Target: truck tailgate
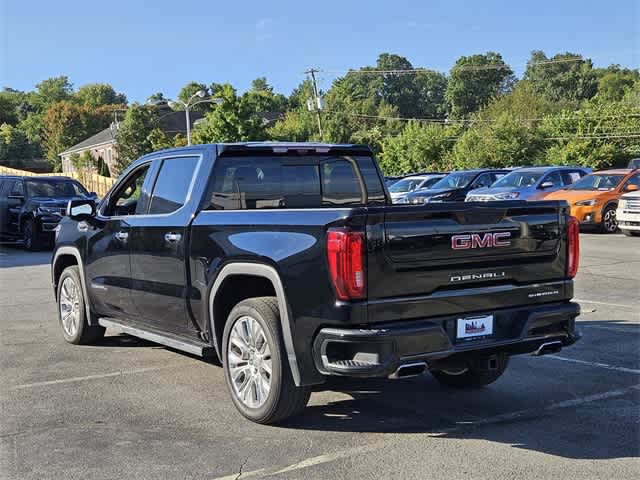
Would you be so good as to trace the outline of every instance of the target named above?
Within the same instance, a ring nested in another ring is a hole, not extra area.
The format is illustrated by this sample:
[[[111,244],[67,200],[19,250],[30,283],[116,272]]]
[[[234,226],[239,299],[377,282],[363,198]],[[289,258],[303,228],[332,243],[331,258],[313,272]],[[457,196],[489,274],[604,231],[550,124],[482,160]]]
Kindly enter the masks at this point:
[[[370,212],[367,222],[368,263],[367,270],[370,321],[384,321],[390,318],[404,318],[452,313],[459,311],[485,310],[524,304],[557,301],[571,295],[563,287],[566,276],[566,204],[559,202],[494,202],[489,204],[445,203],[415,207],[387,207],[383,210]],[[387,315],[391,308],[397,315]],[[555,282],[560,286],[544,287]]]

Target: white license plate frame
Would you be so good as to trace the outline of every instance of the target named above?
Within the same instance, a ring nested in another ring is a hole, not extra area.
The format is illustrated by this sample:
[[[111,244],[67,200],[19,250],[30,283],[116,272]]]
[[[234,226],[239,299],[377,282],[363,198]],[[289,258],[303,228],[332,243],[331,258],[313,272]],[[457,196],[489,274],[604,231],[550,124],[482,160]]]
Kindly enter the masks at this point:
[[[493,314],[481,315],[456,319],[456,339],[459,341],[466,341],[489,337],[493,335],[495,318]]]

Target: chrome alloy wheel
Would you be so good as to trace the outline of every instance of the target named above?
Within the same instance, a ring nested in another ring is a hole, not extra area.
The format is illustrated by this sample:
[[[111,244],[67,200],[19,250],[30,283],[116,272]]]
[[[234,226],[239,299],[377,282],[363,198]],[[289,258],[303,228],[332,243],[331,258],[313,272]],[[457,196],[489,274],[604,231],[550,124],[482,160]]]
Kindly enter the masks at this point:
[[[66,334],[70,337],[74,337],[78,331],[80,318],[80,296],[78,287],[75,282],[71,277],[66,277],[63,282],[61,288],[59,301],[60,315],[62,326]]]
[[[604,229],[608,232],[614,232],[617,228],[617,224],[616,209],[609,209],[605,212],[603,221]]]
[[[259,408],[265,403],[271,389],[272,371],[272,363],[271,350],[265,333],[259,322],[250,316],[242,316],[236,320],[231,330],[227,350],[228,369],[233,389],[236,396],[244,405],[250,408]]]

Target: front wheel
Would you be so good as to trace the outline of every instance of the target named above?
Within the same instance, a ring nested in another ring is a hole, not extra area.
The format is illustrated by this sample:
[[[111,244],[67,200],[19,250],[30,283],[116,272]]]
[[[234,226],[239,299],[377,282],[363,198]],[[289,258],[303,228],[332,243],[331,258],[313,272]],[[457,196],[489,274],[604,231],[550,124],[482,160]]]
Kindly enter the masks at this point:
[[[85,303],[80,278],[80,273],[78,267],[74,265],[66,268],[62,273],[59,280],[57,295],[59,320],[63,336],[66,341],[73,344],[90,344],[95,342],[103,337],[105,332],[105,328],[98,325],[89,325],[86,315]]]
[[[266,424],[278,423],[299,413],[306,407],[311,391],[309,387],[296,387],[288,364],[280,329],[280,317],[276,297],[258,297],[245,300],[236,305],[230,313],[224,329],[222,350],[225,376],[228,388],[235,406],[243,416],[257,423]]]
[[[454,371],[440,370],[431,372],[438,382],[448,387],[463,389],[478,388],[495,382],[504,372],[508,365],[509,357],[505,355],[499,355],[497,359],[497,369],[491,369],[480,367],[471,362],[466,367]]]
[[[617,219],[616,214],[616,207],[611,205],[606,207],[602,213],[601,230],[604,233],[612,233],[616,231],[618,227]]]

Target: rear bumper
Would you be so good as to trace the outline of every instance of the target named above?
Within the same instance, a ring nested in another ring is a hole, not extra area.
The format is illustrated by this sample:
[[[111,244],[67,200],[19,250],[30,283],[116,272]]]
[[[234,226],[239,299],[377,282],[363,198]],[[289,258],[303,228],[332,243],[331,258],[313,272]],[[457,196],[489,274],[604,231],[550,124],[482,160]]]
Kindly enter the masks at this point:
[[[580,338],[575,329],[575,319],[580,313],[579,305],[572,302],[557,303],[498,310],[485,313],[494,315],[494,333],[490,338],[467,341],[456,341],[456,320],[463,316],[450,316],[419,320],[378,324],[369,329],[339,328],[323,328],[316,335],[313,346],[314,363],[319,372],[325,375],[334,375],[364,377],[385,377],[390,375],[402,365],[423,361],[429,364],[446,358],[467,357],[482,357],[502,353],[512,355],[535,352],[545,342],[560,341],[564,347],[572,344]]]

